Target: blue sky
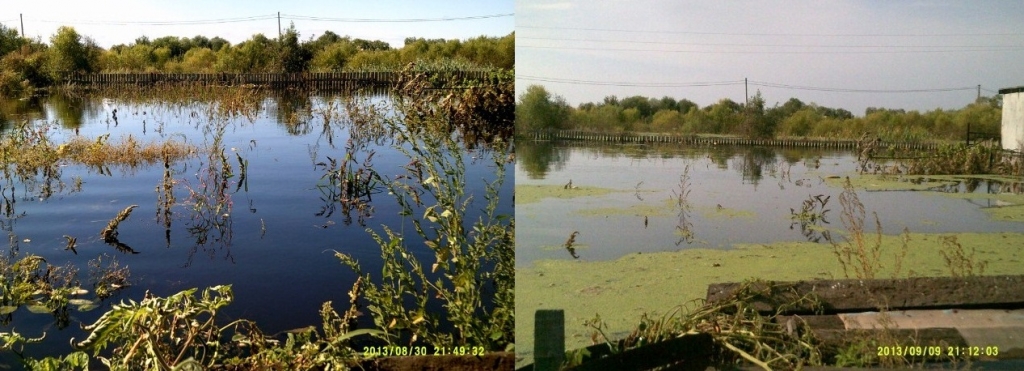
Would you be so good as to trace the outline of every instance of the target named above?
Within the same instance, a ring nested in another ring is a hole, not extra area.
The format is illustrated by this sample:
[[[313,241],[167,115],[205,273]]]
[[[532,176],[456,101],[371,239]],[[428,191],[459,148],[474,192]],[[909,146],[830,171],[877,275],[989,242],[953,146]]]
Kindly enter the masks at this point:
[[[143,35],[153,38],[165,36],[220,36],[235,44],[248,39],[255,33],[262,33],[269,37],[276,37],[278,29],[276,14],[310,17],[374,19],[420,19],[451,18],[514,13],[513,0],[497,1],[303,1],[198,1],[194,0],[172,1],[114,1],[108,0],[81,2],[42,0],[5,1],[0,16],[0,23],[20,30],[19,13],[23,14],[26,34],[31,37],[39,36],[47,42],[60,25],[71,25],[81,34],[92,37],[101,46],[107,48],[116,44],[128,44]],[[393,47],[401,47],[406,37],[465,39],[480,36],[505,36],[514,30],[514,16],[485,19],[429,22],[330,22],[303,20],[293,21],[302,39],[322,35],[326,30],[356,38],[387,41]],[[255,21],[183,25],[117,24],[131,22],[167,22],[232,19],[271,15],[275,17]],[[282,29],[287,28],[290,21],[282,18]]]
[[[868,106],[923,110],[960,108],[976,99],[978,83],[982,86],[982,95],[990,96],[1000,88],[1024,85],[1024,1],[963,2],[959,1],[647,1],[517,0],[516,5],[517,96],[532,84],[541,84],[573,105],[600,101],[607,95],[687,98],[705,107],[725,97],[742,103],[745,98],[743,78],[760,84],[749,84],[750,95],[759,89],[770,105],[796,97],[806,102],[847,109],[860,116]],[[946,88],[970,88],[943,92],[883,92],[895,90],[929,90]],[[831,92],[805,88],[825,88]]]

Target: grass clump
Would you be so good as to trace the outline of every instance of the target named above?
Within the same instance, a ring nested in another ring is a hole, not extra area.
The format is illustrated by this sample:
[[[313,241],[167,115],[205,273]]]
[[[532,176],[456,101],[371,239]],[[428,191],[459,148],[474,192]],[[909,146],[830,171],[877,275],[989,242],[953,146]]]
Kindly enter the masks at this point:
[[[875,233],[873,238],[866,233],[866,211],[847,177],[844,187],[844,191],[839,197],[842,208],[841,221],[847,230],[846,241],[841,243],[836,241],[829,232],[824,234],[825,239],[832,245],[833,250],[843,269],[844,274],[848,279],[852,270],[854,277],[861,279],[874,279],[879,272],[886,267],[882,262],[882,239],[883,231],[877,213],[873,213],[875,224]],[[891,273],[893,278],[898,276],[902,267],[902,261],[908,252],[909,230],[904,229],[902,249],[895,254]]]

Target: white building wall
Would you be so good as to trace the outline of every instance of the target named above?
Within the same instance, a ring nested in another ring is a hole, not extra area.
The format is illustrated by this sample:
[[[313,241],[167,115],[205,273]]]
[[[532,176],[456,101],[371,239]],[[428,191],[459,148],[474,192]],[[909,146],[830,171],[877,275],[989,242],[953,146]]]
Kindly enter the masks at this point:
[[[1004,94],[1002,98],[1002,118],[1001,129],[1002,145],[1003,149],[1018,150],[1024,150],[1024,92],[1017,92]]]

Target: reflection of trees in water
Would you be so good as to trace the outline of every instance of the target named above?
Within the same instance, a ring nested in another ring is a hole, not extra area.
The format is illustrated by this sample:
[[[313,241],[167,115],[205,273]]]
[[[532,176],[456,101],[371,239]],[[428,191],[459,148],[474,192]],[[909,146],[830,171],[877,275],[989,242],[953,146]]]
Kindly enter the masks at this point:
[[[749,183],[754,185],[758,185],[763,176],[765,170],[775,171],[776,161],[776,154],[774,149],[765,147],[749,147],[741,154],[740,171],[744,183]]]
[[[0,99],[0,133],[10,130],[19,122],[28,121],[41,120],[46,118],[46,112],[44,108],[40,97],[33,96],[22,99]]]
[[[312,130],[311,122],[313,117],[311,95],[307,93],[289,92],[285,91],[271,96],[270,98],[274,103],[272,110],[277,123],[283,126],[290,135],[302,135],[310,133]]]
[[[92,120],[96,119],[103,110],[101,98],[93,96],[74,96],[59,94],[53,94],[48,99],[49,106],[53,108],[56,118],[62,127],[68,129],[79,129],[87,119]]]
[[[555,142],[523,140],[517,143],[516,154],[517,160],[521,165],[531,179],[543,179],[553,167],[555,171],[559,171],[563,169],[569,158],[570,153],[570,149],[565,147],[556,146]]]

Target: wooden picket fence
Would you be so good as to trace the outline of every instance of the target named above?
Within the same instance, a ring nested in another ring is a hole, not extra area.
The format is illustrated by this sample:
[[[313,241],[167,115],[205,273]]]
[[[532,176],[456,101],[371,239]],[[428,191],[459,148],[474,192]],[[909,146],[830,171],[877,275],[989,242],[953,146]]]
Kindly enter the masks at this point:
[[[161,83],[179,83],[206,84],[230,86],[253,85],[271,88],[340,89],[375,87],[391,87],[399,80],[402,71],[378,71],[374,72],[328,72],[280,73],[103,73],[71,75],[64,80],[65,84],[96,86],[146,86]],[[457,81],[466,80],[484,81],[488,78],[490,71],[480,70],[478,71],[459,71],[438,73],[449,79]]]

